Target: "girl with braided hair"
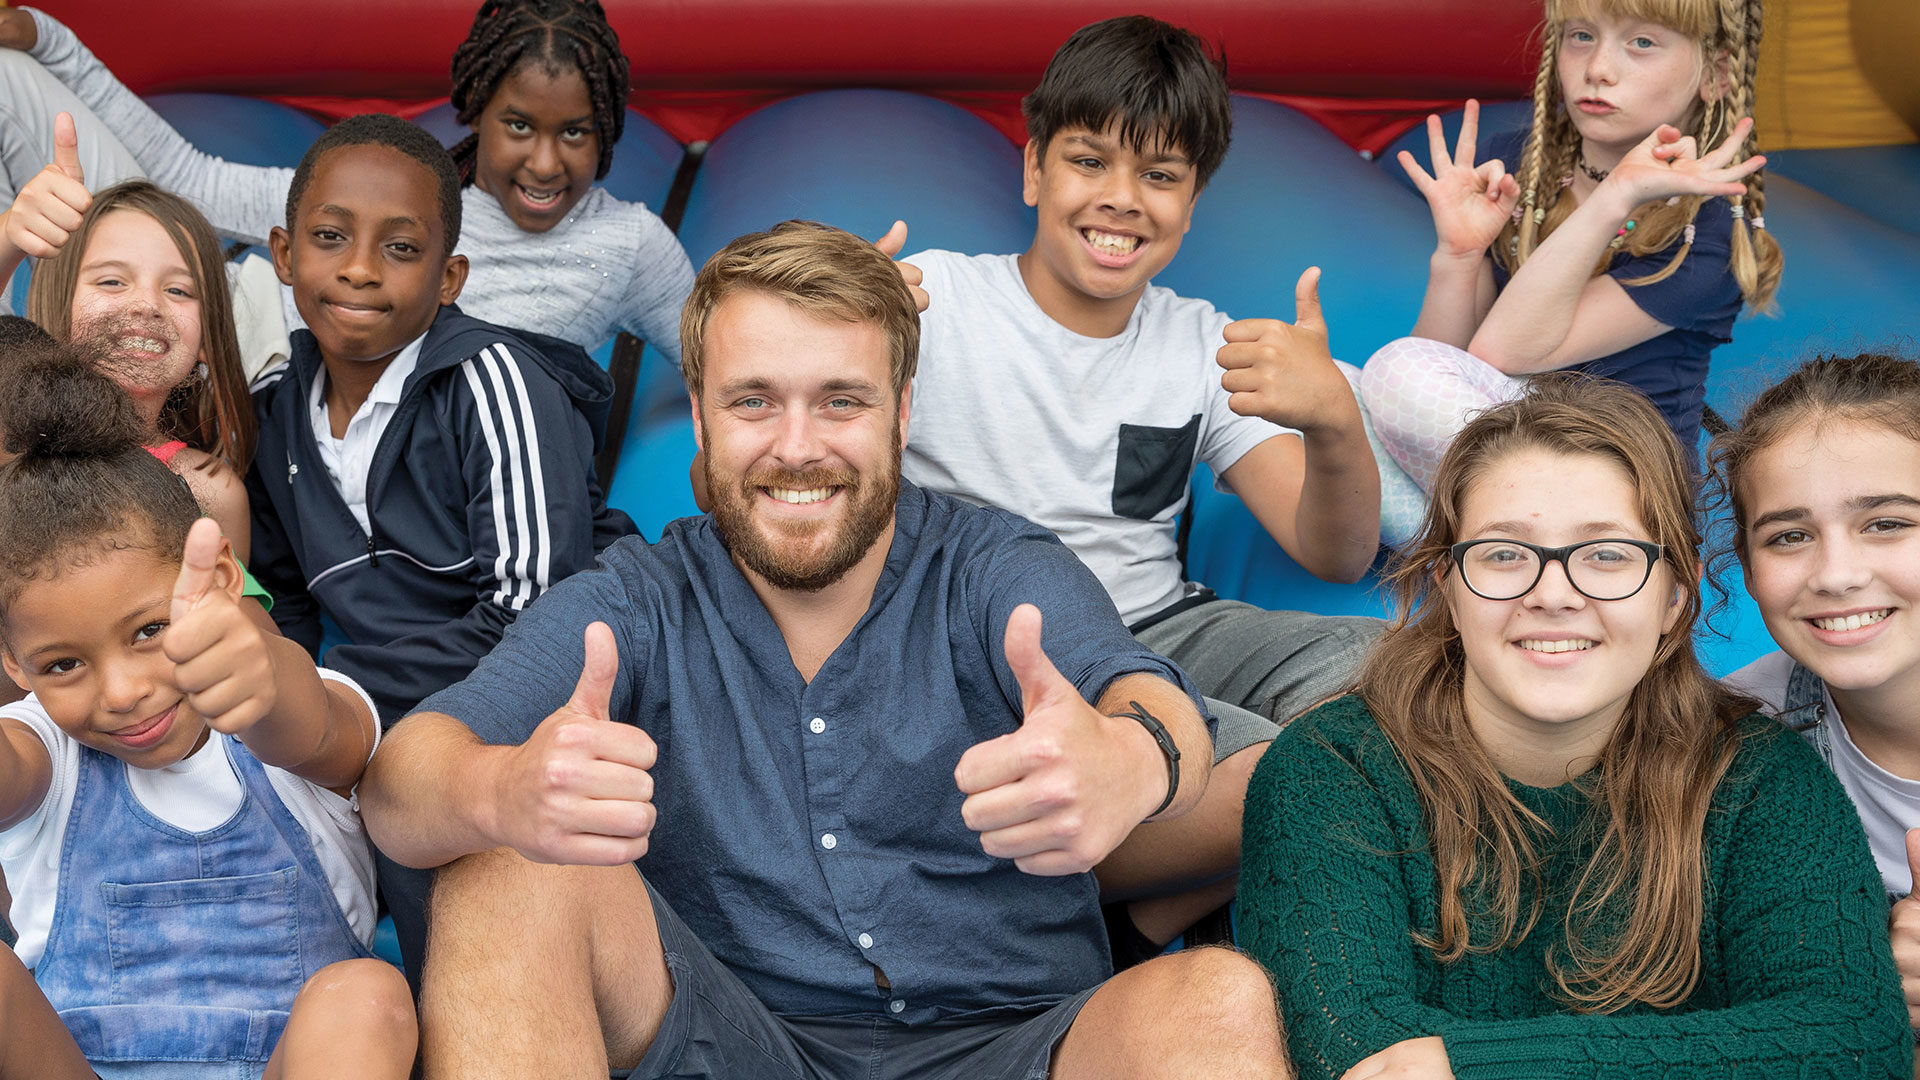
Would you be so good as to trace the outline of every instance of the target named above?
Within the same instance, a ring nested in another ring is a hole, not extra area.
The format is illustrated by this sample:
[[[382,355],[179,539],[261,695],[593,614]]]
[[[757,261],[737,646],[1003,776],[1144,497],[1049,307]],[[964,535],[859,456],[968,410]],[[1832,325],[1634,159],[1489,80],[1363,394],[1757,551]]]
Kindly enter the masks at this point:
[[[1764,182],[1749,115],[1761,32],[1760,0],[1547,0],[1531,129],[1479,141],[1477,103],[1469,102],[1457,148],[1449,155],[1437,116],[1428,118],[1432,173],[1403,153],[1399,159],[1431,206],[1438,242],[1420,315],[1411,335],[1379,350],[1363,369],[1362,393],[1383,445],[1415,482],[1429,488],[1442,452],[1470,414],[1518,395],[1532,373],[1571,368],[1617,379],[1646,392],[1660,408],[1696,471],[1705,379],[1712,349],[1727,342],[1742,307],[1769,308],[1782,271],[1780,248],[1764,230]]]
[[[669,229],[645,206],[620,200],[593,184],[606,176],[624,126],[629,64],[598,0],[485,0],[451,62],[451,97],[458,119],[474,132],[452,150],[464,180],[460,253],[468,256],[472,269],[460,301],[466,312],[493,323],[555,336],[592,349],[622,329],[652,343],[677,364],[679,312],[694,278],[687,256]],[[0,45],[25,50],[87,106],[75,116],[82,143],[117,140],[153,181],[193,202],[223,235],[262,244],[274,225],[284,222],[292,170],[234,164],[198,151],[116,78],[66,27],[42,11],[10,8],[0,12]],[[290,326],[301,325],[288,293],[282,305]],[[37,115],[35,102],[8,101],[15,111]]]

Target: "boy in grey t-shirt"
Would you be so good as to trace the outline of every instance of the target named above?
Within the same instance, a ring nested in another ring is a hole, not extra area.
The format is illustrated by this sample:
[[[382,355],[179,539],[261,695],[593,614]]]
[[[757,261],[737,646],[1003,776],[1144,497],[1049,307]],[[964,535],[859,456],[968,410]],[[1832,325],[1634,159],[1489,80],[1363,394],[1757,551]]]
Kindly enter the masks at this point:
[[[1245,782],[1276,725],[1338,691],[1349,679],[1380,621],[1267,611],[1221,599],[1184,579],[1176,551],[1175,520],[1186,505],[1194,466],[1204,460],[1297,562],[1323,579],[1354,582],[1366,572],[1378,547],[1379,476],[1349,379],[1329,356],[1317,301],[1317,270],[1300,279],[1297,322],[1229,319],[1206,304],[1148,284],[1177,252],[1199,192],[1224,157],[1232,125],[1227,86],[1203,42],[1189,32],[1146,17],[1124,17],[1083,27],[1055,54],[1038,88],[1026,98],[1025,200],[1039,211],[1034,243],[1023,255],[972,257],[932,251],[911,258],[929,295],[904,473],[921,485],[1017,512],[1053,530],[1093,569],[1141,640],[1181,665],[1213,700],[1221,720],[1209,813],[1141,830],[1101,871],[1108,898],[1151,893],[1173,881],[1213,883],[1180,899],[1133,905],[1133,921],[1150,941],[1162,941],[1232,893]]]

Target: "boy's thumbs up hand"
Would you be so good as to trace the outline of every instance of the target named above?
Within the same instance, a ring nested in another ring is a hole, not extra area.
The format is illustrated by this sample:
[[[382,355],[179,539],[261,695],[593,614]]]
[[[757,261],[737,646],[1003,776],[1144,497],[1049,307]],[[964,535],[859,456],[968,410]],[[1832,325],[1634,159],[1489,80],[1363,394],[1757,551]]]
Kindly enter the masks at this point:
[[[1893,905],[1890,920],[1890,936],[1893,955],[1900,975],[1912,1027],[1920,1028],[1920,897],[1911,893]],[[1907,857],[1916,885],[1920,885],[1920,829],[1909,829],[1905,835]]]
[[[898,254],[903,250],[909,228],[903,220],[896,220],[885,235],[875,242],[875,247],[889,258],[896,260],[895,265],[912,295],[917,312],[924,313],[930,305],[930,296],[922,286],[923,274],[920,268],[910,263],[897,261]]]
[[[1230,395],[1229,405],[1237,414],[1262,417],[1276,424],[1306,432],[1332,423],[1344,424],[1357,409],[1350,384],[1333,363],[1328,347],[1328,332],[1318,296],[1319,267],[1309,267],[1301,276],[1296,287],[1296,319],[1292,324],[1272,319],[1243,319],[1229,324],[1224,331],[1225,344],[1217,353],[1217,362],[1224,370],[1221,385]]]
[[[185,694],[187,704],[215,730],[238,736],[251,728],[271,711],[277,700],[273,665],[264,634],[242,609],[232,578],[222,584],[217,573],[227,550],[217,522],[203,517],[189,531],[170,604],[169,621],[161,642],[163,652],[174,664],[175,687]]]
[[[973,746],[962,756],[955,773],[957,786],[968,796],[961,807],[964,821],[981,835],[982,848],[991,856],[1013,859],[1020,869],[1036,876],[1081,873],[1100,863],[1159,802],[1166,786],[1165,767],[1153,738],[1134,719],[1109,717],[1094,709],[1054,666],[1041,646],[1042,616],[1035,606],[1023,603],[1009,616],[1003,651],[1022,691],[1024,720],[1018,731]]]
[[[595,622],[585,630],[583,669],[570,700],[543,720],[526,742],[509,753],[495,779],[499,839],[533,861],[559,864],[610,865],[633,861],[645,854],[656,819],[650,771],[658,754],[653,740],[636,725],[613,722],[609,710],[620,662],[614,635],[605,623]]]
[[[19,254],[39,258],[50,257],[64,246],[81,223],[82,215],[91,203],[91,196],[84,184],[74,123],[70,114],[59,113],[55,122],[54,162],[35,174],[19,192],[10,209],[0,216],[0,234]]]

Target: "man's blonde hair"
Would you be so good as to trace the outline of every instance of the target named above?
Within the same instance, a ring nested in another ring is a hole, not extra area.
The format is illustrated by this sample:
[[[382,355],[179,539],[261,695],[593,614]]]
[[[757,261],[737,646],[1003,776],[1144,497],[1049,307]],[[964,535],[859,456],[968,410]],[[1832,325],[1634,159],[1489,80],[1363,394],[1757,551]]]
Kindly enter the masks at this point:
[[[774,296],[813,316],[851,323],[877,323],[889,342],[891,382],[897,397],[914,375],[921,328],[912,294],[892,261],[869,242],[842,230],[813,221],[789,220],[767,231],[740,236],[710,258],[699,272],[681,318],[682,365],[685,382],[696,397],[702,393],[707,328],[714,310],[725,297],[741,292],[757,292]]]

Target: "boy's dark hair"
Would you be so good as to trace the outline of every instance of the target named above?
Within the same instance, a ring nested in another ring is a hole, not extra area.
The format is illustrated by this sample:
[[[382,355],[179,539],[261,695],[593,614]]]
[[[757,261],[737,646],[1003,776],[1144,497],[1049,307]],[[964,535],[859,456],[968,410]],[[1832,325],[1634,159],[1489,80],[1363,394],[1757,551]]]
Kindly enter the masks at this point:
[[[1053,55],[1038,86],[1021,101],[1030,139],[1042,155],[1057,132],[1074,126],[1100,133],[1117,120],[1121,138],[1138,154],[1160,140],[1186,154],[1195,168],[1196,191],[1205,186],[1224,159],[1231,140],[1232,112],[1223,63],[1195,33],[1145,15],[1107,19],[1079,28]]]
[[[169,562],[180,559],[187,532],[202,513],[185,482],[143,448],[147,428],[128,396],[84,355],[67,345],[21,345],[9,358],[0,379],[0,429],[5,431],[5,449],[20,456],[0,469],[0,616],[26,583],[62,572],[109,551],[144,547]]]
[[[55,339],[41,326],[29,319],[11,314],[0,314],[0,349],[8,352],[26,347],[41,347],[55,345]]]
[[[604,179],[610,168],[614,147],[623,133],[629,85],[629,64],[598,0],[486,0],[477,13],[467,39],[454,51],[451,68],[451,100],[459,124],[474,126],[503,81],[527,64],[539,63],[556,74],[570,67],[579,71],[588,91],[599,154],[595,179]],[[478,134],[470,134],[451,149],[463,185],[473,182]]]
[[[392,115],[372,113],[348,117],[328,129],[312,143],[296,168],[289,191],[286,210],[288,229],[294,229],[298,208],[320,159],[328,152],[343,147],[373,145],[388,147],[416,160],[432,173],[436,181],[440,215],[446,237],[444,255],[451,255],[457,246],[461,224],[462,208],[459,176],[447,151],[434,137],[413,123]]]

